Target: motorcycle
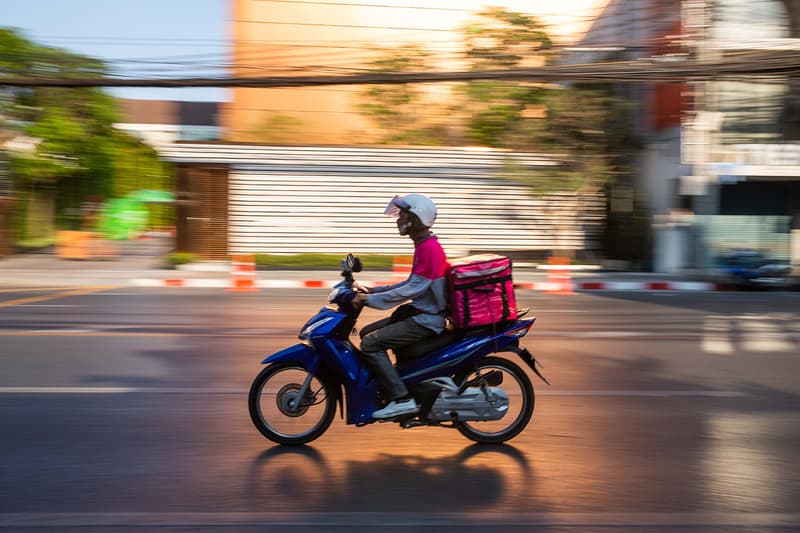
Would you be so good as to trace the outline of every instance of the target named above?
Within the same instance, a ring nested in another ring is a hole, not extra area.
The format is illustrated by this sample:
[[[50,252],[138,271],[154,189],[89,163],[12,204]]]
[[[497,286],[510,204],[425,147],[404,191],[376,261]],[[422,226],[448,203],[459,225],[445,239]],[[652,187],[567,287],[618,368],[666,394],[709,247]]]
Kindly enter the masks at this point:
[[[262,362],[265,366],[252,382],[248,397],[249,413],[256,428],[269,440],[286,445],[301,445],[319,438],[331,425],[338,405],[341,417],[346,417],[346,423],[360,427],[377,422],[394,422],[405,428],[432,426],[453,428],[477,443],[502,443],[518,435],[528,424],[533,414],[535,398],[532,382],[521,367],[509,359],[495,355],[504,352],[516,354],[541,380],[550,385],[538,368],[539,364],[527,349],[520,347],[520,339],[526,335],[535,322],[535,317],[525,318],[529,310],[519,310],[517,319],[484,327],[462,330],[449,330],[395,351],[396,369],[420,407],[417,413],[379,420],[372,418],[372,413],[386,403],[377,383],[356,347],[349,340],[361,311],[350,304],[354,292],[364,290],[352,276],[363,269],[360,260],[351,254],[341,261],[343,280],[332,288],[326,305],[302,327],[298,337],[300,342],[267,357]]]

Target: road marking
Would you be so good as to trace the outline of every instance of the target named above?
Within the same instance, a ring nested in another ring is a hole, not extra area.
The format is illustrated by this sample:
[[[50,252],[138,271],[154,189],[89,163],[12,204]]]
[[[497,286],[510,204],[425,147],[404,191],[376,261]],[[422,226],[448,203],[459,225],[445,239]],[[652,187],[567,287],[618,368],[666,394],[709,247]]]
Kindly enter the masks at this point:
[[[21,292],[49,291],[54,291],[69,290],[73,287],[51,287],[29,286],[20,286],[13,288],[8,288],[0,289],[0,293]]]
[[[793,352],[796,348],[795,343],[799,339],[795,331],[793,315],[772,315],[740,314],[738,315],[706,315],[703,329],[702,348],[705,353],[724,355],[734,354],[738,349],[744,352]]]
[[[607,338],[650,336],[654,335],[654,332],[621,331],[577,331],[568,334],[573,337],[609,337]]]
[[[704,326],[704,334],[702,340],[702,350],[706,353],[725,355],[734,354],[734,349],[729,337],[730,333],[730,322],[728,318],[711,316],[706,318]]]
[[[116,286],[95,286],[71,290],[48,295],[23,298],[2,302],[0,302],[0,307],[6,307],[15,306],[23,304],[28,304],[36,302],[50,300],[58,298],[88,294],[99,291],[116,288]]]
[[[495,526],[612,527],[638,528],[649,527],[758,528],[794,528],[800,525],[800,513],[716,512],[655,512],[651,513],[629,512],[490,512],[319,512],[256,512],[144,512],[0,513],[0,528],[46,527],[51,528],[176,527],[227,527],[248,526],[281,527],[300,526],[311,527],[394,528],[465,527],[471,529]]]
[[[31,386],[27,387],[0,387],[0,394],[158,394],[244,394],[248,392],[247,388],[181,387],[117,387],[113,386],[103,387],[55,386]],[[748,394],[736,391],[724,390],[616,390],[612,389],[604,390],[570,390],[538,390],[536,395],[543,396],[616,397],[724,397],[747,397]]]
[[[736,391],[716,390],[617,390],[612,389],[608,390],[537,390],[535,395],[542,396],[580,396],[603,397],[744,397],[749,396],[745,393]]]
[[[46,386],[42,387],[0,387],[0,394],[129,394],[133,393],[172,394],[245,394],[249,391],[247,389],[187,387],[186,388],[166,387],[117,387],[113,386],[103,387],[74,387],[60,386],[51,387]]]
[[[226,333],[211,333],[163,332],[128,332],[106,331],[99,331],[79,329],[49,329],[45,330],[4,330],[0,331],[0,337],[17,337],[58,336],[112,337],[166,337],[189,336],[207,337],[211,336],[220,337],[224,337],[243,336],[241,335]]]
[[[794,346],[785,340],[785,336],[774,322],[769,322],[762,320],[754,320],[750,319],[742,322],[744,327],[747,331],[744,335],[742,344],[745,351],[760,352],[773,352],[792,351]]]
[[[81,307],[85,307],[85,305],[71,304],[19,304],[19,306],[26,307],[33,307],[54,308]]]

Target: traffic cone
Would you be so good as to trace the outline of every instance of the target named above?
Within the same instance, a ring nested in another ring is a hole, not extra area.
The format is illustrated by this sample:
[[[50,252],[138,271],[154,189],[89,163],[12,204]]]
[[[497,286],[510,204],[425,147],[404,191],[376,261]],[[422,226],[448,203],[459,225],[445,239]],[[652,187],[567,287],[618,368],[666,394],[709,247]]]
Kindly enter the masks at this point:
[[[253,254],[240,254],[232,256],[231,265],[231,286],[225,290],[233,292],[252,292],[257,290],[255,282],[255,262]]]
[[[397,283],[407,279],[411,272],[413,257],[411,256],[393,256],[393,282]]]
[[[569,266],[571,260],[566,257],[554,257],[552,256],[548,258],[548,288],[543,292],[553,294],[574,294],[572,286],[571,273]]]

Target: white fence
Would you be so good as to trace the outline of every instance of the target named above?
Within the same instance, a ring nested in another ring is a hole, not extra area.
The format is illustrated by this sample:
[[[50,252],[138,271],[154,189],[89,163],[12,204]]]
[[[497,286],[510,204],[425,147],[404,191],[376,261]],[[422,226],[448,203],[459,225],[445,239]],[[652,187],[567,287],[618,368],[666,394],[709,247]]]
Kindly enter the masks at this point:
[[[230,165],[228,209],[229,253],[297,253],[302,252],[407,254],[411,252],[409,240],[398,236],[393,220],[382,215],[386,204],[396,194],[422,193],[432,198],[440,209],[434,231],[450,256],[483,251],[583,250],[596,248],[604,213],[604,199],[598,195],[555,194],[539,197],[532,196],[526,187],[497,178],[507,152],[479,152],[451,149],[381,149],[318,147],[279,147],[187,144],[168,147],[162,151],[162,156],[174,162],[223,163]],[[552,165],[552,160],[538,154],[513,154],[517,161],[544,167]]]

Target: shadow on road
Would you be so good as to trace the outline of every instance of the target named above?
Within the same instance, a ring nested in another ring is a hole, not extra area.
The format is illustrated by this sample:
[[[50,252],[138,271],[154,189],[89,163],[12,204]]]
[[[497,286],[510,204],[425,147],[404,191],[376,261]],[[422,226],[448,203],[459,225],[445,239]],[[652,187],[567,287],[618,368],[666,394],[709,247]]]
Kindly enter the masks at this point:
[[[346,450],[328,450],[324,452],[310,446],[291,447],[277,446],[270,448],[254,459],[246,486],[249,497],[271,503],[279,508],[295,506],[295,510],[304,512],[323,511],[355,512],[367,510],[374,512],[461,512],[490,509],[498,505],[520,505],[536,480],[524,453],[510,445],[474,445],[466,447],[455,455],[436,457],[420,454],[379,453],[370,460],[353,458]]]

